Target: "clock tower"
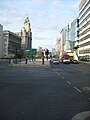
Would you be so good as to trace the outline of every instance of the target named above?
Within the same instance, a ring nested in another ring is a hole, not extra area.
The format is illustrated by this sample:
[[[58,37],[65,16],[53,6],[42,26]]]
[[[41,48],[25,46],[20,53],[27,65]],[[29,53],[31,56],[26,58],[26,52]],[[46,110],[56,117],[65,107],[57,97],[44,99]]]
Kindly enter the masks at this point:
[[[23,26],[23,28],[21,30],[21,35],[20,35],[22,39],[21,46],[22,49],[27,49],[32,48],[32,34],[31,30],[30,21],[28,16],[26,16]]]

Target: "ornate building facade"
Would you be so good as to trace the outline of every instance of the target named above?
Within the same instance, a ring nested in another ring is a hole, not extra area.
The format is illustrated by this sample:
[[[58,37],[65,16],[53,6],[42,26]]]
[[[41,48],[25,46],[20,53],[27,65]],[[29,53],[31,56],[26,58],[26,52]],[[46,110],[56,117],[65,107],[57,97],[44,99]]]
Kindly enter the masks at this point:
[[[23,29],[22,27],[21,32],[17,32],[16,34],[18,34],[21,38],[22,39],[21,44],[21,49],[25,50],[26,49],[32,48],[32,34],[30,26],[31,28],[30,24],[30,21],[28,15],[25,19],[23,26]]]

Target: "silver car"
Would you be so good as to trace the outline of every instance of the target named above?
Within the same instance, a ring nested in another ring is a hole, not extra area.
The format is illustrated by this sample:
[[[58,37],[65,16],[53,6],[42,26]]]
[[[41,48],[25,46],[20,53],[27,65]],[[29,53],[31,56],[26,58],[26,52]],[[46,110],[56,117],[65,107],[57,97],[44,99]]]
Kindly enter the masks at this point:
[[[59,64],[60,62],[58,58],[52,58],[52,63],[55,64]]]

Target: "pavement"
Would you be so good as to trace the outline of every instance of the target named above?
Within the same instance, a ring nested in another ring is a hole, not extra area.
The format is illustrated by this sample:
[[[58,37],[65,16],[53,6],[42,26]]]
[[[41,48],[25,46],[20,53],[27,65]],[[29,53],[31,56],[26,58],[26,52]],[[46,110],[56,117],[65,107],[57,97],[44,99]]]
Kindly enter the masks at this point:
[[[13,63],[13,61],[10,65],[9,63],[9,66],[20,67],[50,67],[50,60],[47,61],[45,58],[44,63],[45,64],[42,64],[42,60],[40,59],[36,59],[35,61],[29,60],[28,59],[27,64],[25,64],[25,60],[17,63]]]
[[[15,63],[11,62],[12,63],[8,65],[10,66],[17,67],[50,67],[50,59],[47,61],[48,60],[44,59],[44,64],[42,64],[42,59],[36,59],[35,61],[29,60],[28,59],[27,64],[25,64],[25,60],[20,61],[22,62]],[[81,63],[90,64],[90,62],[78,61]]]
[[[82,61],[80,61],[78,62],[83,63],[90,64],[90,62]]]

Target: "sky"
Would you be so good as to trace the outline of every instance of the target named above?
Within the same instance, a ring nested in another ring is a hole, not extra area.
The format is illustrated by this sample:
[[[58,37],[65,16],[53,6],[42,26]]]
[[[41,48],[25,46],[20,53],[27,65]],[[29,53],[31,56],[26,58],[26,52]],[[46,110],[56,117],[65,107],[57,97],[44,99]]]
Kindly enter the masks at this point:
[[[32,35],[32,47],[34,48],[38,48],[38,46],[49,49],[50,50],[55,47],[57,37],[60,36],[60,32],[68,23],[73,21],[78,17],[79,13],[79,4],[80,0],[2,0],[2,2],[0,2],[0,24],[4,25],[3,26],[3,30],[8,30],[12,32],[17,32],[21,31],[25,19],[27,14],[30,20]]]

